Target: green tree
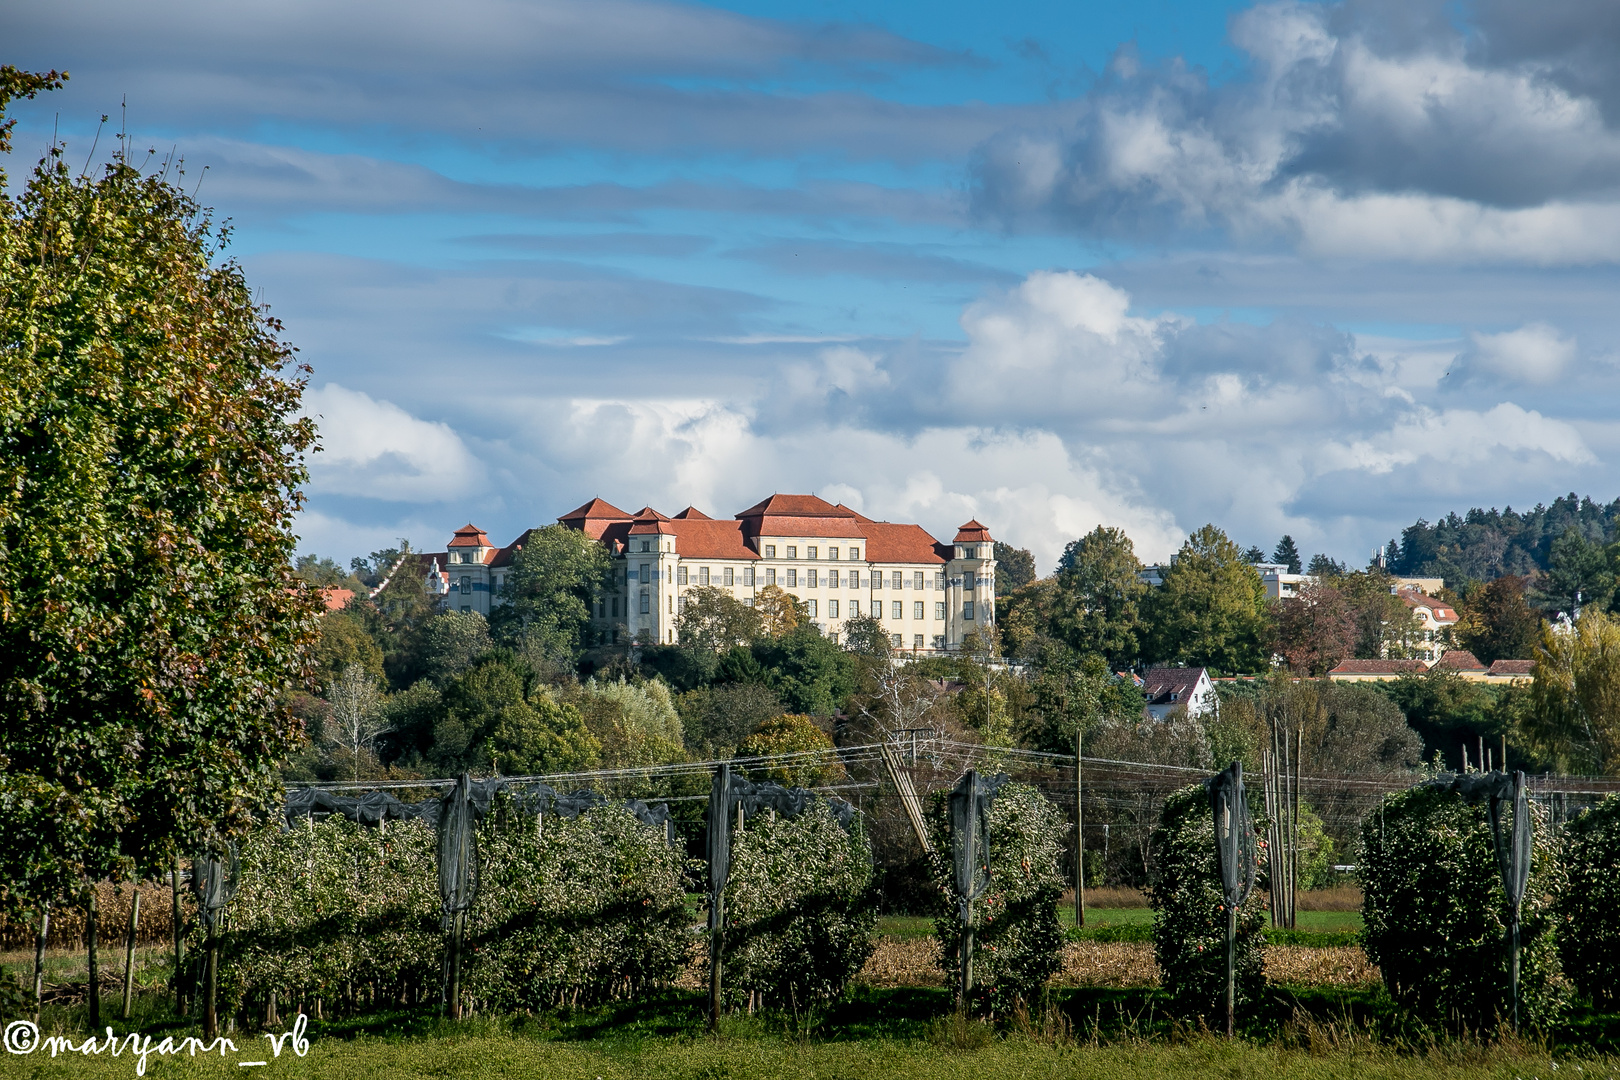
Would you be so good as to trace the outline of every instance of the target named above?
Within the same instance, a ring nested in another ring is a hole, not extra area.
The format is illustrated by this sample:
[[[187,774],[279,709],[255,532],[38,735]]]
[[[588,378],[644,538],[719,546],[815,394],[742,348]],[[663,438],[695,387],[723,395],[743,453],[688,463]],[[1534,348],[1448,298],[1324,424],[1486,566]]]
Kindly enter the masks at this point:
[[[53,145],[17,200],[0,195],[0,589],[0,699],[8,703],[0,733],[0,906],[30,904],[76,890],[86,877],[126,876],[240,835],[281,800],[275,767],[303,738],[284,692],[305,679],[319,596],[291,573],[304,453],[315,443],[314,425],[299,415],[304,375],[236,264],[222,258],[223,232],[160,171],[147,176],[119,157],[99,176],[75,175]],[[29,95],[60,81],[0,70],[0,100]]]
[[[1585,607],[1608,609],[1615,592],[1615,579],[1608,554],[1602,544],[1588,540],[1577,527],[1570,526],[1550,545],[1547,570],[1538,583],[1538,593],[1543,607],[1549,611],[1565,611],[1572,614]]]
[[[1163,584],[1149,593],[1145,604],[1151,654],[1157,661],[1209,667],[1225,673],[1254,672],[1267,668],[1271,631],[1268,601],[1257,570],[1244,560],[1242,551],[1219,528],[1206,524],[1189,537],[1169,566],[1161,570]]]
[[[1037,580],[1036,564],[1032,553],[1026,549],[1019,549],[1000,541],[994,541],[993,556],[996,562],[995,580],[997,597],[1004,595]]]
[[[326,613],[319,621],[319,635],[314,647],[315,685],[323,691],[332,685],[345,668],[355,664],[374,677],[381,678],[384,673],[383,653],[367,631],[363,614],[346,610]]]
[[[591,733],[601,745],[603,762],[608,767],[639,767],[685,759],[682,725],[668,686],[659,679],[637,680],[599,680],[592,678],[574,698]]]
[[[1325,583],[1338,590],[1350,610],[1354,623],[1354,657],[1362,659],[1410,659],[1419,651],[1433,647],[1423,640],[1421,626],[1411,605],[1394,592],[1397,580],[1383,570],[1374,568],[1367,571],[1336,573],[1324,579]]]
[[[1609,775],[1620,773],[1620,618],[1588,607],[1574,624],[1549,624],[1543,629],[1532,688],[1533,708],[1526,734],[1530,742],[1565,771]]]
[[[605,547],[585,534],[558,524],[528,531],[513,560],[512,569],[500,594],[506,602],[493,609],[490,628],[498,640],[510,643],[529,642],[560,665],[572,666],[584,649],[590,645],[590,617],[593,603],[612,586],[611,560]]]
[[[689,590],[677,622],[678,639],[682,647],[699,650],[718,655],[740,646],[747,647],[764,636],[764,623],[759,609],[746,605],[729,592],[713,586],[698,586]]]
[[[819,726],[812,717],[800,714],[783,714],[765,721],[758,730],[744,740],[739,749],[740,756],[759,756],[830,751],[834,745],[832,737]],[[765,779],[789,786],[811,787],[840,782],[847,777],[841,762],[832,753],[816,757],[809,757],[774,763],[762,769],[754,770]]]
[[[1052,634],[1077,651],[1101,653],[1112,664],[1128,663],[1138,656],[1141,625],[1139,608],[1149,588],[1138,578],[1142,568],[1129,537],[1120,529],[1099,526],[1089,534],[1067,545],[1057,577],[1052,606]]]
[[[1099,654],[1078,654],[1056,642],[1048,642],[1038,655],[1028,676],[1033,706],[1026,711],[1019,733],[1021,743],[1031,748],[1054,753],[1073,753],[1077,731],[1083,732],[1088,740],[1103,724],[1111,720],[1136,720],[1143,712],[1142,695],[1131,679],[1116,677]]]
[[[780,701],[772,690],[761,682],[721,683],[692,690],[677,697],[676,705],[682,721],[683,740],[689,751],[710,758],[726,755],[768,720],[784,712]]]
[[[1459,645],[1488,665],[1498,659],[1531,659],[1537,643],[1541,619],[1526,601],[1526,577],[1504,575],[1474,590],[1459,607],[1460,622],[1454,631]]]
[[[777,585],[766,585],[757,592],[754,609],[761,621],[761,626],[765,635],[771,638],[778,638],[792,633],[808,622],[808,607]]]
[[[1287,572],[1293,574],[1300,574],[1302,563],[1301,556],[1291,535],[1285,534],[1278,543],[1272,556],[1271,563],[1284,565]]]
[[[413,685],[423,676],[423,636],[427,625],[441,610],[440,598],[425,587],[426,565],[422,564],[406,540],[401,540],[399,547],[374,551],[368,559],[355,558],[352,562],[357,578],[376,595],[357,596],[344,611],[351,616],[360,618],[383,654],[384,669],[392,689],[401,690]]]
[[[474,612],[447,612],[424,620],[422,630],[421,661],[424,675],[442,687],[469,668],[479,659],[495,647],[484,615]]]
[[[1044,578],[998,597],[996,624],[1004,655],[1021,659],[1034,656],[1053,632],[1054,614],[1062,597],[1056,578]]]
[[[541,775],[594,768],[599,763],[600,745],[590,732],[578,710],[571,705],[557,701],[549,690],[541,688],[520,705],[514,705],[502,710],[493,724],[485,748],[495,766],[508,775]]]
[[[856,686],[856,666],[854,657],[824,636],[812,625],[806,624],[785,635],[756,644],[751,653],[764,670],[766,681],[789,711],[819,716],[835,714]]]

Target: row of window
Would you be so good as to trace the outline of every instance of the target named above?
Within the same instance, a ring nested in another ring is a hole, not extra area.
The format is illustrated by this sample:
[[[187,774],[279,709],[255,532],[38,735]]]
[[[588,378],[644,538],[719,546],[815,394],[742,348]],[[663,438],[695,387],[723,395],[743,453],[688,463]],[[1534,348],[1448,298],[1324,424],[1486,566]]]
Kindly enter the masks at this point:
[[[839,619],[845,616],[840,611],[847,611],[849,617],[855,617],[863,613],[863,601],[856,599],[847,600],[847,608],[837,599],[829,599],[826,604],[826,616],[830,619]],[[905,602],[892,600],[889,604],[889,619],[902,620],[905,616]],[[926,603],[916,600],[912,605],[911,618],[918,620],[926,619]],[[818,599],[811,598],[804,601],[808,614],[812,619],[820,617]],[[871,601],[870,612],[873,619],[884,619],[884,601]],[[963,620],[975,621],[975,605],[973,601],[964,601],[963,606]],[[946,619],[946,603],[936,601],[933,605],[933,618],[940,621]],[[650,592],[642,589],[640,609],[642,614],[650,613]],[[689,599],[683,595],[678,601],[679,611],[684,613]],[[744,604],[751,607],[754,603],[753,597],[744,598]],[[617,614],[617,598],[613,602],[613,609]],[[604,606],[599,603],[598,608],[600,614]]]
[[[819,548],[814,544],[805,547],[805,559],[813,561],[819,558]],[[830,545],[826,550],[826,559],[836,561],[840,559],[842,549]],[[799,549],[797,545],[785,545],[785,558],[790,560],[799,558]],[[768,544],[764,546],[763,557],[769,559],[777,558],[777,545]],[[860,548],[851,546],[848,550],[848,560],[853,561],[860,561]]]
[[[739,573],[734,567],[680,566],[662,574],[650,563],[628,570],[628,579],[650,583],[673,572],[675,584],[707,586],[712,585],[754,587],[760,580],[754,567],[743,567]],[[861,588],[862,576],[859,571],[847,571],[788,568],[782,572],[772,566],[763,569],[762,583],[766,585],[784,585],[790,588]],[[943,591],[946,587],[945,574],[939,571],[930,578],[924,571],[890,572],[875,571],[866,576],[867,587],[874,589],[888,588],[898,590],[909,588],[920,591],[929,588]],[[980,584],[972,571],[963,574],[963,588],[971,592]]]

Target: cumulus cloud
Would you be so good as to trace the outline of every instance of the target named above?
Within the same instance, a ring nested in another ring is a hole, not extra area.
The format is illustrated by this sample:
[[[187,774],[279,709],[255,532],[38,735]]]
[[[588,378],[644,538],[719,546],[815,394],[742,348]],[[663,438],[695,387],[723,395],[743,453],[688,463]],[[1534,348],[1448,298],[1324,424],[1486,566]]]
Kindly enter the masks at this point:
[[[1620,136],[1593,80],[1576,77],[1579,51],[1549,47],[1534,55],[1478,44],[1500,41],[1498,4],[1481,26],[1455,27],[1432,0],[1420,0],[1397,11],[1376,0],[1351,0],[1341,5],[1278,3],[1254,7],[1233,19],[1232,41],[1251,58],[1248,76],[1217,85],[1176,61],[1149,67],[1122,50],[1068,126],[1008,130],[982,146],[975,168],[977,210],[988,217],[1025,224],[1056,224],[1102,235],[1157,236],[1200,231],[1254,243],[1291,242],[1314,254],[1438,261],[1521,260],[1543,264],[1612,262],[1620,234]]]
[[[449,425],[420,419],[394,404],[332,382],[305,393],[305,411],[319,426],[322,450],[311,458],[311,492],[318,496],[343,495],[375,500],[438,503],[465,500],[476,487],[484,469],[460,437]]]
[[[1481,378],[1502,382],[1541,385],[1552,383],[1569,371],[1577,355],[1577,342],[1544,322],[1534,322],[1516,329],[1493,334],[1476,332],[1470,335],[1470,347],[1459,356],[1453,375],[1465,379]]]

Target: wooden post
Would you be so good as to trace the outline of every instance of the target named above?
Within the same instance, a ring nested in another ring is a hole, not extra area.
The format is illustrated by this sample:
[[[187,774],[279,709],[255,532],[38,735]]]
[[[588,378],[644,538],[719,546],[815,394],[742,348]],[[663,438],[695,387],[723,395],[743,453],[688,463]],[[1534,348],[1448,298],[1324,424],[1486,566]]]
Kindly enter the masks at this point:
[[[141,897],[138,881],[131,880],[131,902],[126,945],[126,960],[124,976],[121,1019],[130,1019],[134,986],[134,964],[136,941],[141,903]]]
[[[172,920],[174,967],[173,983],[175,992],[175,1007],[177,1015],[183,1016],[187,1014],[183,973],[184,969],[184,952],[183,919],[181,901],[181,885],[182,869],[180,857],[176,856],[171,878]]]
[[[87,906],[86,933],[87,940],[88,976],[87,998],[89,1015],[89,1026],[92,1031],[99,1030],[101,1026],[99,975],[97,947],[97,893],[92,885]]]
[[[975,932],[972,920],[970,904],[968,921],[965,925],[961,948],[961,978],[959,1000],[962,1009],[968,1008],[973,982],[973,957],[975,942]]]
[[[42,906],[36,943],[36,952],[34,966],[34,991],[35,1001],[34,1019],[37,1024],[42,1007],[43,987],[43,966],[44,954],[48,939],[50,923],[50,905],[48,901]]]
[[[1297,924],[1297,903],[1299,856],[1299,828],[1303,747],[1303,724],[1296,727],[1297,739],[1293,763],[1293,785],[1291,814],[1289,910],[1289,928],[1295,928]]]
[[[1235,941],[1237,930],[1237,910],[1236,905],[1227,904],[1228,921],[1226,940],[1226,1033],[1229,1038],[1235,1034]]]
[[[717,1030],[720,1018],[722,1004],[721,995],[723,943],[724,907],[723,891],[713,896],[713,907],[710,952],[710,1012],[708,1029],[711,1033]]]
[[[460,1019],[462,1014],[460,997],[461,963],[465,921],[465,911],[457,911],[453,917],[451,943],[450,974],[448,996],[448,1014],[450,1019]]]
[[[211,1042],[218,1037],[218,1025],[216,993],[217,987],[218,945],[214,919],[209,921],[206,938],[203,996],[203,1023],[205,1040]]]
[[[1076,819],[1077,841],[1076,866],[1075,921],[1077,928],[1084,928],[1084,853],[1083,830],[1083,773],[1082,758],[1083,740],[1081,723],[1077,719],[1076,746]]]

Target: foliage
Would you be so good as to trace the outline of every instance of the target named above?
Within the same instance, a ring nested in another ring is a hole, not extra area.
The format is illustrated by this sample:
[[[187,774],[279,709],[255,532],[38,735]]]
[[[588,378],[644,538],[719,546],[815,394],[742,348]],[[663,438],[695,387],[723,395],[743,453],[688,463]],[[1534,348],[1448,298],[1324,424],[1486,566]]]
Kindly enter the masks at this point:
[[[739,756],[760,756],[833,750],[833,738],[819,726],[812,717],[800,714],[785,714],[768,719],[751,735],[743,741],[739,749]],[[791,787],[813,787],[839,782],[846,778],[844,766],[829,754],[782,763],[775,763],[763,769],[750,769],[764,778]]]
[[[1549,545],[1546,572],[1537,579],[1537,599],[1545,610],[1575,613],[1585,607],[1607,610],[1614,595],[1615,579],[1610,554],[1602,543],[1587,538],[1577,526],[1571,525]]]
[[[602,748],[577,709],[554,700],[548,688],[525,686],[524,675],[497,653],[483,659],[455,679],[443,691],[437,711],[432,711],[433,727],[427,759],[439,775],[454,775],[466,770],[485,771],[499,767],[511,774],[529,775],[594,768]],[[421,703],[425,710],[431,704],[423,693]]]
[[[1019,1006],[1032,1004],[1061,965],[1063,937],[1056,906],[1068,882],[1063,857],[1069,826],[1062,813],[1035,787],[1013,782],[1001,788],[990,808],[988,836],[989,888],[973,905],[974,947],[974,989],[971,1005],[975,1010],[1009,1017]],[[935,874],[939,900],[934,928],[941,945],[941,964],[950,980],[959,972],[963,931],[951,881],[953,873],[947,856],[936,862]],[[941,790],[931,799],[929,822],[937,850],[950,852],[947,794]]]
[[[1209,788],[1199,784],[1180,789],[1167,797],[1151,843],[1157,874],[1148,891],[1155,911],[1153,937],[1162,984],[1180,1014],[1210,1018],[1224,1016],[1226,981],[1226,938],[1228,919],[1215,853],[1214,826]],[[1236,989],[1234,1009],[1239,1017],[1253,1013],[1262,1003],[1265,985],[1263,904],[1256,889],[1238,911],[1235,953]]]
[[[645,825],[622,807],[601,807],[569,820],[547,815],[538,831],[534,819],[521,813],[491,813],[479,832],[483,873],[468,927],[470,950],[464,979],[468,994],[485,1007],[508,1011],[641,998],[672,983],[685,963],[688,942],[684,863],[681,850],[666,843],[662,829]]]
[[[607,767],[635,767],[685,759],[682,725],[668,686],[660,680],[600,680],[593,678],[577,693],[568,696],[576,703],[587,727],[601,747],[603,765]]]
[[[1028,683],[1033,702],[1020,727],[1020,741],[1029,748],[1054,753],[1073,753],[1077,731],[1089,738],[1104,722],[1139,719],[1143,708],[1142,697],[1134,682],[1111,673],[1100,654],[1081,655],[1054,642],[1048,642],[1035,659]]]
[[[766,672],[766,681],[788,711],[823,716],[834,714],[854,689],[856,674],[854,657],[824,636],[812,625],[807,624],[781,637],[760,642],[752,650],[753,657]]]
[[[1332,585],[1319,582],[1306,582],[1296,596],[1283,598],[1275,606],[1275,651],[1284,657],[1290,670],[1303,677],[1320,677],[1344,660],[1355,655],[1357,619],[1343,592]]]
[[[1525,734],[1529,742],[1565,770],[1608,775],[1620,772],[1620,618],[1588,607],[1572,627],[1550,624],[1543,628],[1532,687],[1533,708]]]
[[[1407,674],[1398,679],[1371,685],[1391,699],[1405,715],[1408,723],[1424,741],[1421,758],[1428,761],[1436,753],[1458,770],[1462,768],[1461,744],[1472,748],[1481,737],[1494,747],[1505,733],[1517,738],[1510,710],[1502,708],[1502,699],[1510,693],[1509,688],[1498,688],[1467,680],[1455,671],[1437,667],[1423,674]]]
[[[1562,873],[1552,902],[1557,944],[1563,974],[1600,1009],[1609,1013],[1620,1000],[1620,795],[1609,795],[1595,808],[1580,815],[1563,830]]]
[[[1474,590],[1458,605],[1459,623],[1453,629],[1458,645],[1468,650],[1488,665],[1499,659],[1529,659],[1533,657],[1539,633],[1541,618],[1526,602],[1527,577],[1505,575]]]
[[[279,796],[274,770],[303,734],[282,700],[286,688],[305,680],[320,596],[291,574],[304,454],[315,443],[314,425],[300,414],[304,375],[236,264],[219,257],[226,234],[159,169],[145,175],[118,156],[99,177],[71,173],[54,144],[17,199],[0,200],[0,512],[0,697],[7,705],[0,735],[0,905],[26,904],[76,891],[86,876],[118,878],[241,833]],[[0,98],[27,96],[58,81],[6,68],[0,76]]]
[[[1490,1030],[1511,1013],[1506,942],[1506,905],[1485,806],[1467,804],[1460,795],[1433,788],[1418,787],[1388,796],[1362,820],[1357,876],[1363,888],[1364,946],[1369,960],[1379,966],[1390,994],[1400,1006],[1421,1022],[1468,1031]],[[1520,999],[1521,1022],[1540,1027],[1555,1017],[1561,1003],[1550,979],[1556,969],[1548,898],[1557,877],[1554,852],[1539,811],[1533,821],[1533,853],[1531,877],[1522,907]]]
[[[1268,605],[1263,585],[1253,565],[1244,561],[1241,549],[1213,525],[1205,525],[1191,535],[1170,565],[1161,569],[1163,584],[1149,592],[1144,605],[1151,628],[1148,651],[1156,660],[1168,663],[1210,667],[1222,673],[1255,672],[1267,667],[1270,634]]]
[[[573,705],[557,701],[550,689],[541,688],[530,693],[523,705],[502,710],[486,741],[486,749],[493,766],[509,775],[540,775],[578,771],[594,767],[599,763],[601,747]]]
[[[1302,559],[1294,540],[1290,535],[1285,534],[1277,544],[1270,561],[1284,566],[1288,574],[1300,574],[1302,565]]]
[[[427,568],[404,540],[400,546],[374,551],[368,559],[356,558],[351,563],[357,576],[367,588],[369,594],[355,597],[345,609],[345,614],[361,619],[372,639],[382,651],[384,668],[392,690],[403,690],[424,677],[423,660],[424,637],[428,626],[440,613],[440,598],[423,587],[423,577]]]
[[[1019,549],[1000,541],[995,541],[993,545],[993,556],[996,562],[996,591],[999,596],[1033,582],[1038,577],[1034,555],[1026,549]]]
[[[1051,634],[1077,651],[1101,653],[1110,664],[1127,663],[1137,657],[1141,630],[1140,608],[1149,589],[1138,577],[1142,568],[1129,537],[1117,528],[1098,526],[1094,531],[1068,545],[1061,560],[1052,605]]]
[[[759,619],[762,632],[768,637],[777,638],[790,634],[808,622],[808,606],[776,585],[765,585],[756,593],[754,609]]]
[[[996,627],[1000,636],[1003,655],[1023,659],[1036,653],[1050,637],[1055,612],[1061,598],[1056,578],[1041,579],[1007,593],[997,596]]]
[[[1396,583],[1391,575],[1375,567],[1365,571],[1336,574],[1326,581],[1342,595],[1352,615],[1355,627],[1354,657],[1364,659],[1388,658],[1397,659],[1413,658],[1416,653],[1431,648],[1422,638],[1422,630],[1414,611],[1403,599],[1391,592]]]
[[[495,647],[484,615],[474,612],[445,612],[425,620],[422,627],[421,658],[423,674],[439,686],[445,686],[473,666],[475,662],[489,653]]]
[[[364,617],[345,609],[324,614],[319,621],[319,634],[313,652],[315,686],[323,692],[327,691],[347,667],[355,665],[376,678],[384,676],[384,660],[383,653],[366,629]]]
[[[25,72],[11,65],[2,65],[0,69],[0,153],[8,153],[12,150],[10,134],[15,124],[15,119],[4,119],[5,110],[11,101],[19,99],[34,99],[39,92],[59,89],[68,78],[68,73],[53,70],[41,73]],[[0,194],[5,187],[5,175],[0,171]]]
[[[875,905],[871,846],[859,818],[849,833],[840,826],[824,802],[819,801],[791,820],[768,813],[748,820],[744,828],[733,834],[730,876],[725,893],[725,987],[733,1003],[753,994],[764,1007],[796,1011],[835,1000],[872,953]]]
[[[295,576],[316,587],[347,589],[359,595],[364,593],[366,587],[350,570],[346,570],[332,559],[311,554],[298,557],[293,569]]]
[[[1528,511],[1470,509],[1465,515],[1453,513],[1431,524],[1421,519],[1403,531],[1398,545],[1391,544],[1389,569],[1400,575],[1443,577],[1453,588],[1467,581],[1489,581],[1507,574],[1523,576],[1547,568],[1551,545],[1572,527],[1592,541],[1613,541],[1620,516],[1620,498],[1609,504],[1599,504],[1571,493]]]
[[[684,742],[688,750],[705,758],[723,756],[738,746],[766,721],[784,712],[780,701],[769,686],[756,682],[718,684],[689,691],[676,699],[676,706],[681,718]]]
[[[766,634],[766,624],[760,607],[746,605],[726,590],[712,586],[695,586],[686,593],[684,605],[677,620],[678,638],[681,646],[719,655],[735,647],[747,647]]]
[[[237,1012],[248,999],[260,1000],[274,990],[284,1006],[321,996],[331,1002],[346,984],[372,983],[383,999],[420,1000],[437,992],[442,952],[434,833],[419,822],[392,822],[384,831],[332,817],[316,824],[310,819],[288,832],[272,826],[252,833],[241,843],[240,889],[224,910],[219,987],[221,1013]],[[200,958],[203,930],[199,920],[192,921],[188,954]]]
[[[326,729],[321,734],[326,741],[333,743],[352,758],[351,779],[359,779],[361,753],[369,757],[377,738],[386,728],[386,721],[380,716],[377,680],[357,664],[349,664],[328,690],[328,698],[331,708]]]
[[[572,667],[585,648],[596,643],[590,639],[590,614],[596,599],[612,587],[612,562],[605,546],[581,532],[559,524],[529,530],[518,545],[500,598],[505,601],[492,609],[490,630],[498,640],[510,644],[529,642],[559,665]]]

